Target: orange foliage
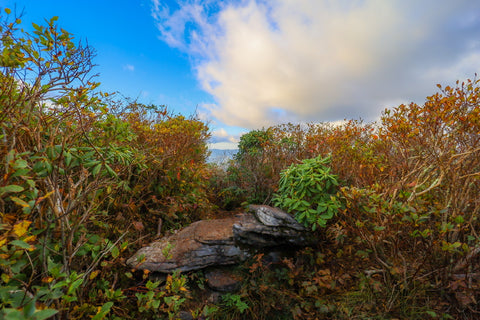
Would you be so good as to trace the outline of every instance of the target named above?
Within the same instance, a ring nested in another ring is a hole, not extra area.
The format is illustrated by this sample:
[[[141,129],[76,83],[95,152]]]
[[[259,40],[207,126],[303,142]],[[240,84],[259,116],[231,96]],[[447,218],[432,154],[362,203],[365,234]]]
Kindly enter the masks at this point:
[[[339,193],[345,206],[327,228],[326,233],[337,247],[339,258],[347,250],[354,253],[363,263],[353,262],[346,255],[344,264],[352,264],[359,273],[380,271],[383,275],[384,296],[396,295],[397,288],[436,288],[434,295],[445,289],[456,298],[458,310],[480,311],[474,305],[480,298],[480,269],[477,262],[480,257],[478,248],[480,197],[480,80],[469,80],[454,87],[441,87],[439,92],[427,98],[423,105],[412,103],[384,111],[379,123],[367,123],[351,120],[337,126],[323,123],[299,125],[285,124],[261,130],[263,134],[252,135],[243,141],[246,147],[230,169],[237,176],[232,176],[251,200],[269,202],[277,186],[280,171],[293,163],[298,163],[303,159],[331,155],[331,167],[343,187]],[[383,301],[380,294],[376,305],[385,305],[386,314],[399,307],[403,299]]]

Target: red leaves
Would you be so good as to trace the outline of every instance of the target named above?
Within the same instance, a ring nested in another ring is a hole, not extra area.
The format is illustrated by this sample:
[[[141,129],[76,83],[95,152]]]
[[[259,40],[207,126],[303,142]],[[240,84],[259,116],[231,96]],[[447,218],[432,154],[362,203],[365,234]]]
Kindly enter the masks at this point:
[[[144,230],[144,226],[142,222],[140,221],[133,221],[132,224],[134,228],[136,231],[140,231]]]

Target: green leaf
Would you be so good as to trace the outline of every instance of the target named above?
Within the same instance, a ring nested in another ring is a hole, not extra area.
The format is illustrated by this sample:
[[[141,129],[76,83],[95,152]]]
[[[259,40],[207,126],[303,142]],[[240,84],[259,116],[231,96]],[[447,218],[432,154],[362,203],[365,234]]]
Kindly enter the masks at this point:
[[[102,306],[95,316],[91,319],[94,320],[100,320],[104,319],[106,315],[110,312],[112,305],[113,307],[113,302],[106,302],[106,303],[102,305]]]
[[[53,147],[49,147],[46,149],[46,153],[49,159],[51,160],[55,160],[59,155],[57,151],[57,147],[56,149],[54,145]]]
[[[28,175],[30,173],[30,169],[26,168],[22,168],[24,169],[17,169],[15,173],[10,176],[12,177],[22,177]]]
[[[5,8],[4,11],[8,14],[12,13],[11,12],[11,9],[7,8]]]
[[[38,320],[44,320],[50,318],[59,312],[57,311],[59,310],[51,309],[43,309],[45,310],[40,310],[35,312],[33,316],[33,319]]]
[[[45,170],[45,161],[41,160],[43,161],[40,161],[36,162],[33,166],[33,171],[37,173],[41,172],[41,171]]]
[[[33,300],[24,306],[23,311],[24,316],[28,317],[26,318],[31,318],[34,313],[36,308],[35,307],[35,301]]]
[[[118,176],[116,172],[107,164],[105,164],[105,167],[108,173],[113,177],[117,178]]]
[[[85,163],[84,166],[85,168],[89,168],[95,166],[99,164],[100,164],[102,163],[98,160],[93,160],[95,161],[90,161]]]
[[[426,311],[426,313],[430,316],[434,318],[437,318],[437,314],[433,311]]]
[[[93,168],[92,173],[92,174],[94,177],[97,176],[100,171],[102,167],[102,164],[100,163],[98,164]]]
[[[67,294],[71,294],[83,283],[83,279],[81,278],[78,279],[72,283],[68,289]]]
[[[70,166],[72,160],[72,156],[71,153],[67,152],[64,153],[65,161],[65,166],[68,167]]]
[[[320,217],[325,220],[328,220],[332,218],[334,214],[333,210],[330,209],[328,210],[323,214]]]
[[[31,245],[30,245],[24,241],[20,240],[14,240],[10,241],[10,244],[23,249],[30,249],[31,247]]]
[[[0,196],[7,193],[16,193],[21,192],[25,189],[21,186],[17,185],[7,185],[9,186],[1,187],[0,188]]]
[[[13,320],[26,319],[23,315],[21,311],[11,308],[6,308],[2,310],[1,311],[0,315],[4,317],[1,319],[9,320]]]
[[[113,258],[117,258],[118,257],[120,253],[118,248],[117,247],[113,247],[112,251],[111,253]]]
[[[15,169],[22,169],[27,167],[28,165],[27,161],[22,159],[17,159],[19,160],[16,160],[12,167]]]
[[[461,243],[457,241],[458,242],[453,243],[452,246],[453,248],[457,248],[461,246]]]

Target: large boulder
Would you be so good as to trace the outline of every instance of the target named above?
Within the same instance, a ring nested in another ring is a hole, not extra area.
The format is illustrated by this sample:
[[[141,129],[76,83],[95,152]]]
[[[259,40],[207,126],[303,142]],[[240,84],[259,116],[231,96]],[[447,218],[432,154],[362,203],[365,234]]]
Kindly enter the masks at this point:
[[[262,248],[289,245],[301,246],[309,243],[308,234],[303,226],[299,224],[288,214],[278,209],[267,206],[250,206],[249,211],[230,218],[211,220],[204,220],[196,222],[174,234],[165,237],[141,249],[126,262],[129,266],[135,268],[167,273],[177,270],[186,271],[201,269],[212,266],[235,264],[245,260],[255,249]]]
[[[225,265],[238,263],[246,258],[247,251],[236,246],[233,237],[232,225],[240,220],[241,216],[223,219],[213,220],[203,220],[192,223],[191,225],[173,234],[154,242],[147,246],[142,248],[132,257],[127,262],[128,265],[135,268],[168,273],[176,270],[185,271],[200,269],[213,265]]]

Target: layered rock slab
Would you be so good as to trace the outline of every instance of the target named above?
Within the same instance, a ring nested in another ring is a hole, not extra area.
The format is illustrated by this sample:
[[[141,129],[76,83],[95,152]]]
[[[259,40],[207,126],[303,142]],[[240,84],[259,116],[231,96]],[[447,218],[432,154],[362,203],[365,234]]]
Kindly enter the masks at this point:
[[[191,225],[173,234],[156,241],[141,249],[132,257],[127,262],[128,265],[135,268],[168,273],[176,270],[185,271],[200,269],[213,265],[225,265],[237,263],[245,259],[247,254],[246,250],[240,248],[235,245],[232,227],[234,223],[238,222],[241,217],[234,217],[225,219],[211,220],[203,220],[192,223]]]
[[[230,218],[197,221],[175,233],[152,243],[141,249],[126,262],[130,267],[147,270],[168,273],[178,270],[183,271],[197,270],[212,266],[235,264],[245,260],[253,250],[260,248],[288,245],[294,245],[299,246],[308,244],[308,236],[303,226],[299,224],[288,214],[276,208],[261,206],[250,206],[249,211]]]

